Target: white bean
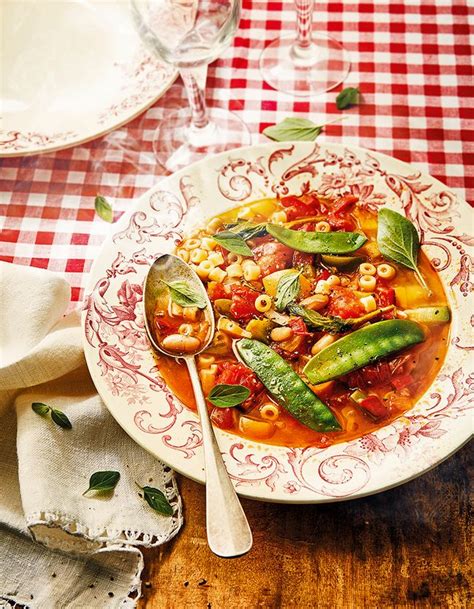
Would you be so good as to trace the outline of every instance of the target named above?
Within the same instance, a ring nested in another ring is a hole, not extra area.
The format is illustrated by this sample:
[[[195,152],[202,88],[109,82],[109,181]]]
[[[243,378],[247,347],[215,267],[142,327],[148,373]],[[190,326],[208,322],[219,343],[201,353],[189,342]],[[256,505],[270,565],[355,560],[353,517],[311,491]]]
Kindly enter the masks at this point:
[[[177,352],[182,353],[191,353],[197,351],[201,345],[201,341],[195,337],[178,334],[172,334],[167,336],[162,340],[162,344],[163,348],[169,351]]]

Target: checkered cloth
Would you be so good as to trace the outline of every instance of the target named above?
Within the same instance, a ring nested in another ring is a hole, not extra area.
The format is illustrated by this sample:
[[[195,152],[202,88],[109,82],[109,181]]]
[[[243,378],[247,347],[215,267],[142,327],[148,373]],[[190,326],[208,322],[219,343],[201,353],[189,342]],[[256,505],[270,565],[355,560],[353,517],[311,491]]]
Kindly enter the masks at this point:
[[[352,71],[343,86],[359,86],[363,96],[363,104],[344,112],[346,120],[328,127],[320,139],[364,146],[399,158],[440,179],[460,196],[474,203],[474,109],[470,35],[474,35],[474,10],[469,11],[469,0],[415,0],[364,2],[346,1],[316,2],[315,27],[328,32],[342,42],[352,57]],[[0,259],[64,273],[73,288],[72,297],[76,302],[82,298],[87,271],[110,227],[94,214],[94,196],[99,193],[113,200],[117,216],[134,204],[131,199],[158,182],[161,172],[154,161],[151,146],[153,132],[159,121],[172,107],[187,105],[180,80],[148,111],[125,127],[91,143],[52,154],[0,160],[0,213],[3,223],[0,244]],[[320,124],[341,116],[335,105],[336,90],[311,100],[293,99],[272,89],[262,81],[258,66],[259,55],[264,46],[281,32],[294,29],[294,2],[244,0],[242,19],[232,47],[209,68],[207,95],[210,105],[222,106],[238,112],[253,132],[255,142],[266,140],[260,133],[263,128],[290,115],[309,117]]]

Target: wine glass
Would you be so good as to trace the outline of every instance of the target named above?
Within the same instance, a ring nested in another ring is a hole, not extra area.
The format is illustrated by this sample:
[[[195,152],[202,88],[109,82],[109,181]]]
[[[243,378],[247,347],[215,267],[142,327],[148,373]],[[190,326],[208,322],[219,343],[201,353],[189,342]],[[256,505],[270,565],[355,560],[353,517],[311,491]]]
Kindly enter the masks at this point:
[[[178,69],[184,83],[190,108],[183,108],[165,117],[156,130],[153,139],[153,148],[158,162],[171,172],[214,153],[249,144],[250,140],[249,130],[237,115],[222,108],[207,108],[205,100],[205,84],[207,65],[221,55],[231,42],[239,23],[241,6],[239,0],[131,0],[132,9],[140,34],[144,40],[161,59],[173,65]]]
[[[296,36],[292,33],[283,36],[273,41],[265,48],[260,57],[260,70],[265,81],[277,90],[296,96],[304,97],[323,93],[335,87],[346,79],[350,69],[350,61],[347,53],[340,43],[331,37],[322,33],[312,33],[312,25],[314,0],[295,0],[296,10]]]

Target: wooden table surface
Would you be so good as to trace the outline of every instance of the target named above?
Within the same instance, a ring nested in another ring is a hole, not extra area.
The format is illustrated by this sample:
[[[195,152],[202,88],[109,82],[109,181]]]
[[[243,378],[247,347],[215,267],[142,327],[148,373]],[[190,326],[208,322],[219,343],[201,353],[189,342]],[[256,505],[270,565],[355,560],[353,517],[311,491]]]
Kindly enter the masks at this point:
[[[229,560],[219,558],[212,554],[206,545],[204,488],[182,477],[179,481],[185,509],[185,525],[175,540],[164,546],[147,552],[141,609],[214,609],[299,608],[336,609],[425,607],[429,608],[460,609],[472,606],[472,577],[469,564],[472,529],[470,514],[469,480],[473,463],[469,444],[433,471],[401,487],[359,500],[323,505],[293,506],[262,503],[244,500],[243,504],[254,534],[254,547],[247,556]]]

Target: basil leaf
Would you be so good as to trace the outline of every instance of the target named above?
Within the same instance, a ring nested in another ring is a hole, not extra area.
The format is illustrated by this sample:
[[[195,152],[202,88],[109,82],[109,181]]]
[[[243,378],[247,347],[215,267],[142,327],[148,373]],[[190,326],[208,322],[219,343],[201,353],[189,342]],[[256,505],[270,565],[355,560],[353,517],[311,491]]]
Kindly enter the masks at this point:
[[[321,330],[333,334],[342,332],[350,328],[343,319],[334,317],[326,317],[314,311],[293,303],[289,305],[288,309],[291,314],[301,317],[308,326],[315,330]]]
[[[383,313],[393,309],[393,305],[388,306],[371,312],[356,318],[348,318],[344,319],[336,316],[324,316],[317,312],[296,304],[289,304],[288,309],[291,314],[301,317],[310,328],[314,330],[323,331],[333,334],[343,333],[351,330],[367,322]]]
[[[193,290],[186,282],[178,280],[177,281],[169,282],[162,280],[168,287],[170,291],[170,297],[175,303],[183,307],[191,307],[195,306],[203,310],[206,306],[206,299],[198,292]]]
[[[67,429],[72,429],[72,425],[66,414],[61,411],[57,409],[51,408],[51,418],[56,424],[62,428]]]
[[[264,236],[267,232],[266,227],[266,223],[254,224],[247,222],[239,222],[226,225],[227,231],[237,235],[245,241],[252,239],[256,237]]]
[[[113,222],[113,218],[114,216],[112,207],[110,204],[103,196],[97,195],[94,202],[95,210],[99,217],[105,221],[111,223]]]
[[[275,301],[275,306],[278,311],[283,311],[297,296],[299,292],[300,286],[299,278],[301,271],[286,274],[282,277],[280,279],[277,286]]]
[[[239,385],[223,384],[219,384],[213,387],[207,398],[213,405],[222,408],[234,407],[245,401],[250,395],[250,390],[246,387]]]
[[[43,416],[49,413],[50,409],[50,407],[43,403],[35,402],[33,403],[32,404],[32,409],[35,413],[40,415]]]
[[[339,110],[343,110],[349,107],[349,106],[358,104],[360,100],[360,92],[358,88],[348,87],[341,91],[336,98],[336,105]]]
[[[142,487],[138,485],[143,492],[144,498],[150,507],[160,514],[167,516],[173,516],[173,509],[163,493],[158,489],[152,487],[146,486]]]
[[[243,256],[253,256],[252,250],[248,246],[243,238],[237,234],[230,231],[223,231],[214,235],[213,238],[216,242],[229,251]]]
[[[82,494],[85,495],[91,491],[106,492],[112,490],[115,488],[120,479],[120,473],[117,471],[99,471],[92,474],[89,481],[89,488]]]
[[[426,289],[428,293],[431,293],[417,265],[420,244],[417,230],[411,221],[395,211],[388,209],[381,209],[378,213],[378,221],[377,244],[378,248],[383,256],[391,261],[402,265],[414,271],[422,286]]]
[[[270,139],[276,141],[293,141],[297,140],[302,141],[313,141],[319,136],[325,125],[317,125],[308,119],[293,117],[287,117],[280,123],[268,127],[263,130],[263,134]]]

